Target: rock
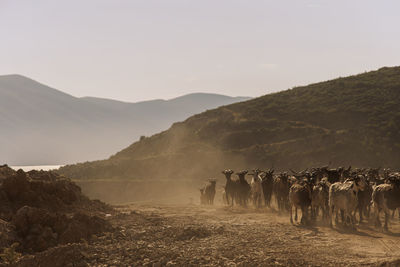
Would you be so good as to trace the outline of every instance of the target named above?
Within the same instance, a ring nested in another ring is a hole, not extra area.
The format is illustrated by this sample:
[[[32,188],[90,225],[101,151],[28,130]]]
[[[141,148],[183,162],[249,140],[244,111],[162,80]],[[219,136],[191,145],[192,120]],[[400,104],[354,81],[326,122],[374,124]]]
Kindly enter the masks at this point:
[[[166,265],[167,267],[170,266],[174,266],[177,264],[173,261],[170,261],[166,263]]]

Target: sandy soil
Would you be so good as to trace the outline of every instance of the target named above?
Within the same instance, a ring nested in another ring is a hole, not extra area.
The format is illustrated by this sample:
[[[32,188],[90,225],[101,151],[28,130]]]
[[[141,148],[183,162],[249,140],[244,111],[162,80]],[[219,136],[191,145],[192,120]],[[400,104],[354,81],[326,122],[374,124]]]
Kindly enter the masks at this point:
[[[271,265],[294,266],[336,266],[345,265],[356,266],[363,265],[400,266],[400,225],[396,217],[390,227],[392,232],[386,233],[378,231],[366,224],[360,225],[357,231],[351,231],[323,226],[304,227],[290,224],[288,214],[278,214],[275,210],[265,209],[261,210],[225,207],[220,206],[176,205],[138,204],[116,206],[118,212],[108,217],[116,230],[112,233],[108,233],[95,237],[87,243],[62,248],[58,248],[36,255],[34,265],[43,263],[40,258],[48,260],[57,254],[70,255],[64,261],[55,263],[64,265],[73,260],[75,266],[194,266],[267,266]]]

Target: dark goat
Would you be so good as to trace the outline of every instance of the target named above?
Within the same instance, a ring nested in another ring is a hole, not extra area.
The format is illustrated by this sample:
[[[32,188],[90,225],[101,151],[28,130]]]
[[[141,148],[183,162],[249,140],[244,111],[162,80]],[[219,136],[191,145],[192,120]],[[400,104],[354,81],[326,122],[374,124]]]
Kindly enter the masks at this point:
[[[379,172],[380,168],[375,168],[377,169],[371,168],[366,171],[367,175],[367,177],[371,182],[375,182],[380,179],[380,177]]]
[[[351,176],[351,167],[350,165],[348,169],[343,169],[341,175],[341,180],[342,182],[348,178],[352,177]]]
[[[329,182],[332,184],[340,181],[342,176],[343,169],[341,168],[337,168],[339,169],[325,169],[325,173],[327,177]]]
[[[247,170],[243,170],[243,171],[236,173],[238,175],[239,179],[236,183],[237,189],[236,188],[237,192],[236,198],[238,203],[243,206],[246,206],[249,196],[250,196],[251,188],[248,182],[246,181],[245,176],[248,172]]]
[[[359,222],[362,223],[363,219],[363,215],[364,215],[368,218],[369,218],[370,212],[370,206],[372,198],[372,193],[373,191],[372,186],[368,179],[366,179],[366,185],[363,191],[360,190],[357,195],[358,199],[358,205],[357,209],[359,213]]]
[[[288,174],[286,173],[281,173],[280,175],[273,180],[273,188],[276,199],[278,205],[278,209],[281,211],[287,209],[289,205],[288,204],[289,187]]]
[[[292,210],[294,206],[295,210],[295,219],[297,222],[297,209],[300,208],[302,212],[302,216],[300,222],[302,224],[306,224],[308,220],[308,209],[311,204],[311,186],[310,182],[306,179],[304,179],[292,185],[289,191],[290,211],[290,221],[293,225]]]
[[[232,177],[231,177],[234,172],[233,170],[229,169],[222,171],[226,178],[225,192],[226,196],[226,200],[228,205],[233,205],[235,199],[237,194],[237,184],[232,179]]]
[[[272,194],[273,190],[273,176],[274,170],[269,170],[265,172],[265,176],[262,181],[262,185],[264,196],[266,206],[270,207]]]
[[[325,171],[327,167],[320,167],[316,168],[312,168],[311,171],[311,177],[312,177],[315,184],[314,185],[318,184],[318,182],[322,180],[323,177],[325,177]]]

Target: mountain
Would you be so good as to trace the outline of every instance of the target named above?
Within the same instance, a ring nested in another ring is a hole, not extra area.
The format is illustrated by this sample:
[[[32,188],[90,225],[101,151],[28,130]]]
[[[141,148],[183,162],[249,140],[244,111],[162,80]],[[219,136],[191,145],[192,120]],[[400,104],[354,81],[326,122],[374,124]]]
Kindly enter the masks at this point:
[[[75,179],[157,179],[175,180],[180,179],[202,179],[221,176],[220,171],[226,168],[237,170],[244,168],[274,168],[280,170],[291,168],[298,169],[320,165],[364,167],[383,167],[400,168],[400,67],[386,67],[378,70],[357,75],[294,88],[277,93],[267,95],[244,102],[224,106],[195,115],[182,122],[176,123],[168,130],[141,140],[105,160],[85,163],[63,167],[58,171]]]
[[[195,93],[169,100],[158,100],[133,103],[90,97],[77,98],[20,75],[6,75],[0,77],[0,162],[16,165],[63,164],[104,158],[127,146],[143,135],[150,135],[168,128],[174,122],[183,120],[192,115],[219,106],[249,99],[245,97],[232,97],[214,94]]]

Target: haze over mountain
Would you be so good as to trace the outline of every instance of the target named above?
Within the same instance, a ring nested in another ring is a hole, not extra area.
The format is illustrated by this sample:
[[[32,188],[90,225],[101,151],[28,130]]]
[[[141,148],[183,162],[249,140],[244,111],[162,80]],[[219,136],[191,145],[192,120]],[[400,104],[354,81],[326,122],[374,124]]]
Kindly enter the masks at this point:
[[[0,161],[12,165],[64,164],[105,158],[130,144],[143,135],[149,135],[166,129],[174,122],[183,120],[192,115],[215,107],[249,99],[245,97],[231,97],[222,95],[197,93],[186,95],[169,100],[157,100],[133,103],[90,97],[78,98],[52,88],[20,75],[5,75],[0,77]]]
[[[295,88],[207,111],[193,116],[182,122],[176,123],[168,130],[137,142],[106,160],[63,167],[60,172],[72,178],[83,179],[108,179],[112,178],[135,179],[205,179],[211,177],[221,177],[221,170],[228,168],[236,170],[254,168],[274,168],[280,170],[291,168],[297,169],[321,165],[364,167],[383,167],[400,168],[400,67],[391,67],[357,75]]]

